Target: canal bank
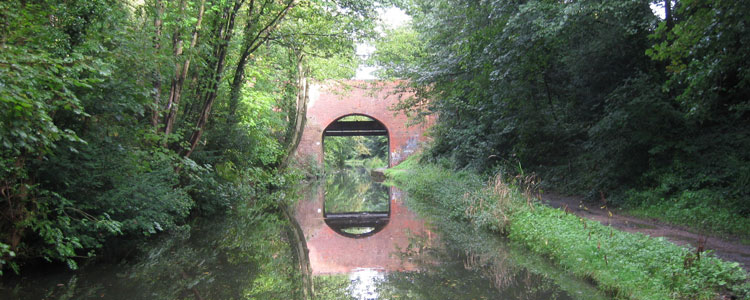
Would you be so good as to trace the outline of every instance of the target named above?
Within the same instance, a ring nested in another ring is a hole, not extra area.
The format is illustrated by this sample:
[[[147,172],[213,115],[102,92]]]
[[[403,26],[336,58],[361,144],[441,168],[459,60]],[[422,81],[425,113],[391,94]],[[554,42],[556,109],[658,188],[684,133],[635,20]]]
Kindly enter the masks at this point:
[[[720,297],[746,299],[750,290],[747,280],[747,274],[735,263],[723,261],[708,254],[675,245],[663,239],[653,238],[640,234],[626,233],[538,203],[529,192],[519,187],[519,181],[506,180],[499,175],[489,179],[467,171],[452,171],[433,165],[419,165],[416,159],[411,159],[388,172],[394,184],[409,194],[409,203],[414,205],[417,211],[434,218],[449,218],[458,220],[501,236],[506,236],[514,243],[534,253],[548,258],[555,264],[578,277],[590,280],[611,297],[626,299],[713,299]],[[432,212],[430,207],[441,207],[442,211]]]

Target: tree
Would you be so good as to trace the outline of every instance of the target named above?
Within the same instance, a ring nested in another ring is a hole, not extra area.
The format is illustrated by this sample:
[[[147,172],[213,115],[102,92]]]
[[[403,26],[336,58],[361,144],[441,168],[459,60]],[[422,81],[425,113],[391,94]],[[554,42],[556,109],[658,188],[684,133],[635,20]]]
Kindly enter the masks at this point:
[[[403,6],[414,19],[410,28],[387,31],[386,42],[376,51],[374,59],[389,77],[407,78],[417,97],[401,102],[400,108],[420,113],[434,113],[440,117],[433,131],[434,140],[426,159],[448,159],[457,169],[466,167],[490,172],[502,169],[512,172],[517,163],[542,175],[548,185],[598,199],[606,197],[615,202],[654,203],[673,197],[685,207],[720,207],[746,215],[750,209],[743,201],[749,194],[747,184],[750,157],[740,149],[746,149],[750,140],[742,132],[748,131],[747,72],[747,16],[743,12],[749,8],[744,2],[715,0],[659,1],[665,11],[665,19],[659,21],[645,1],[525,1],[521,3],[491,2],[481,4],[463,0],[408,1]],[[700,197],[682,197],[683,193],[704,195]]]
[[[370,1],[348,1],[339,4],[327,1],[186,0],[174,1],[150,0],[140,4],[118,3],[97,0],[68,3],[48,1],[0,3],[0,106],[3,112],[0,133],[2,179],[0,183],[0,264],[18,269],[19,263],[36,258],[65,261],[74,269],[77,261],[114,240],[132,240],[182,227],[190,217],[226,212],[236,201],[247,201],[251,196],[282,185],[286,176],[275,168],[282,165],[304,113],[307,77],[323,79],[349,71],[321,72],[343,60],[353,71],[353,36],[367,34],[371,20],[366,19],[378,4]],[[256,203],[270,214],[281,213],[276,202]]]

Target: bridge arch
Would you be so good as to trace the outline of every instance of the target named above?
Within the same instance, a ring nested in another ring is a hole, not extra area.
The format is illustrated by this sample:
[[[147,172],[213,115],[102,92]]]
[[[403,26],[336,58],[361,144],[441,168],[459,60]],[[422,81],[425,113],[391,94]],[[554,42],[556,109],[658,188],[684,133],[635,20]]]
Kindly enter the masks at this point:
[[[409,120],[405,114],[391,109],[403,98],[411,96],[407,93],[397,93],[398,82],[388,81],[373,81],[351,80],[343,82],[329,82],[311,86],[306,116],[306,122],[296,154],[298,161],[312,160],[320,164],[323,164],[323,140],[326,129],[340,119],[352,115],[360,115],[368,117],[380,123],[386,129],[389,145],[389,167],[396,165],[415,152],[426,139],[423,134],[427,127],[433,123],[429,120],[423,124],[407,126]]]
[[[340,116],[328,124],[323,131],[321,139],[323,149],[325,149],[325,145],[326,137],[333,136],[385,136],[388,144],[390,146],[390,138],[388,128],[380,120],[368,115],[360,113],[353,113]],[[345,121],[343,119],[354,116],[365,117],[372,121]],[[390,155],[387,155],[387,160],[390,167]]]
[[[384,122],[381,121],[377,118],[368,114],[359,112],[354,112],[350,113],[346,113],[337,117],[326,126],[326,129],[330,128],[334,123],[341,121],[345,118],[355,116],[360,116],[368,118],[378,123],[378,125],[382,126],[387,132],[387,127]]]

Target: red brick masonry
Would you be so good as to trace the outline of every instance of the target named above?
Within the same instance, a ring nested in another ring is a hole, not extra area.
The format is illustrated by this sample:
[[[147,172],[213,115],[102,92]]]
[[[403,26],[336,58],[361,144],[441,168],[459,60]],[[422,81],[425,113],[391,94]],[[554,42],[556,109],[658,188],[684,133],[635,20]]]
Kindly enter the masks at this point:
[[[324,218],[321,211],[325,200],[323,184],[316,186],[308,186],[308,190],[304,191],[305,197],[299,201],[296,207],[295,216],[304,233],[309,251],[309,257],[312,270],[315,275],[321,274],[348,273],[359,268],[369,268],[384,271],[407,271],[419,268],[408,260],[403,258],[398,254],[408,249],[410,242],[410,238],[419,236],[425,238],[429,242],[433,242],[434,236],[430,231],[425,228],[424,222],[420,219],[403,204],[401,191],[391,187],[391,216],[389,224],[381,231],[371,236],[356,239],[343,236],[335,232],[324,223]]]
[[[387,127],[390,144],[390,159],[389,166],[395,166],[417,150],[426,139],[423,134],[426,128],[433,123],[431,119],[425,124],[407,126],[408,119],[403,113],[390,110],[398,103],[399,99],[411,96],[407,93],[396,93],[397,82],[352,80],[343,82],[331,82],[320,85],[311,86],[310,97],[307,113],[307,120],[300,143],[296,152],[297,158],[302,161],[312,158],[319,163],[323,163],[322,133],[328,125],[342,117],[350,115],[364,115],[379,121]]]

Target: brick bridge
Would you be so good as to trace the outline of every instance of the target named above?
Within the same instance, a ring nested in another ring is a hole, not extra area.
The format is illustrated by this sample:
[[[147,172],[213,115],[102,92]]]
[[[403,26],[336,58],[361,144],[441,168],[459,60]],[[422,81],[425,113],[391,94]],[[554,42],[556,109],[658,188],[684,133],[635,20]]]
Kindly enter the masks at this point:
[[[403,93],[394,93],[398,82],[350,80],[344,82],[310,86],[309,100],[307,110],[307,119],[300,143],[296,151],[296,156],[300,162],[311,159],[323,163],[323,132],[339,119],[351,115],[362,115],[372,118],[385,127],[389,142],[389,166],[395,166],[417,150],[425,139],[423,135],[431,120],[423,124],[407,126],[407,117],[401,112],[395,112],[391,109],[400,99],[411,95]]]
[[[370,135],[387,135],[389,142],[389,166],[395,166],[417,150],[426,139],[423,135],[425,128],[432,124],[432,120],[419,125],[407,126],[408,121],[405,115],[391,110],[401,97],[407,97],[409,94],[395,93],[397,82],[365,81],[352,81],[333,83],[310,87],[306,124],[296,154],[298,161],[304,163],[311,159],[323,164],[323,136]],[[396,253],[407,248],[411,237],[424,236],[431,240],[431,233],[417,217],[402,204],[400,192],[392,187],[390,191],[390,205],[385,227],[376,233],[362,238],[347,237],[327,226],[324,212],[325,194],[324,185],[310,186],[305,197],[296,205],[295,216],[304,233],[309,253],[310,265],[314,274],[348,273],[361,268],[371,268],[382,271],[393,271],[414,270],[417,266],[401,259]],[[378,122],[335,122],[349,115],[363,115],[371,118]]]

